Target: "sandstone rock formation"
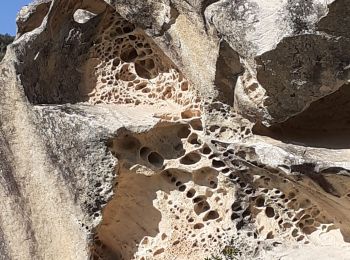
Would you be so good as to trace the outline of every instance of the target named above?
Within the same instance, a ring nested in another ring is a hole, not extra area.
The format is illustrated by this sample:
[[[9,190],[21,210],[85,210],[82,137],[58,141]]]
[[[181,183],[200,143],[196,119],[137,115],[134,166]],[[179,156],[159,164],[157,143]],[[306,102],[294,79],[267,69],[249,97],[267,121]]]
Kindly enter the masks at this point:
[[[180,0],[37,0],[21,10],[17,17],[18,33],[0,65],[0,184],[0,259],[143,259],[284,259],[350,259],[350,142],[349,44],[350,2],[346,0]]]

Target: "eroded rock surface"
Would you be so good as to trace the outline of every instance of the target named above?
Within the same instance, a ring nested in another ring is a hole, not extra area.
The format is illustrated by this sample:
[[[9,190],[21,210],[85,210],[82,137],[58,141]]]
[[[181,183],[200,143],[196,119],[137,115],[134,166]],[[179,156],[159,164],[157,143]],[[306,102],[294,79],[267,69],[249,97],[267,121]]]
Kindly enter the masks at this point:
[[[303,1],[271,0],[267,1],[243,0],[134,1],[92,0],[38,0],[21,10],[17,17],[18,33],[0,66],[0,195],[0,259],[141,259],[212,259],[216,257],[246,259],[348,259],[350,254],[350,142],[350,117],[349,67],[350,59],[348,15],[350,4],[347,0],[321,0]]]

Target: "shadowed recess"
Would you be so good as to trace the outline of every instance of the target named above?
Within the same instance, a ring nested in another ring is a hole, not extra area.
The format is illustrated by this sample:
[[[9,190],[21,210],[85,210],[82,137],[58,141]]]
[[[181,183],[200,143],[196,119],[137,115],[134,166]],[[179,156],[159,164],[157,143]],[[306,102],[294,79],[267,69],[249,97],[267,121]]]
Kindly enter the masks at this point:
[[[257,125],[253,128],[253,132],[259,135],[268,136],[282,141],[288,143],[314,147],[336,149],[345,149],[350,148],[350,142],[348,137],[350,136],[350,85],[344,85],[337,91],[313,103],[306,110],[282,123],[276,124],[270,127],[265,127],[261,125]]]

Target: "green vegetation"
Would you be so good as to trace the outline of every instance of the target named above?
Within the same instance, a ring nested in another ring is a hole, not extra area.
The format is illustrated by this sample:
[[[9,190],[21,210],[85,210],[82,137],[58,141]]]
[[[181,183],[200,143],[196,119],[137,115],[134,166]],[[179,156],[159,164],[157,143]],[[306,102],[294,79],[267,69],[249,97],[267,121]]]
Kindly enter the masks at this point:
[[[212,255],[209,257],[207,257],[203,260],[239,260],[240,252],[240,250],[232,246],[227,246],[221,251],[220,255]]]
[[[0,34],[0,61],[2,60],[6,52],[6,49],[7,45],[8,45],[13,42],[14,38],[15,37],[11,36],[8,34],[2,35],[4,34]]]

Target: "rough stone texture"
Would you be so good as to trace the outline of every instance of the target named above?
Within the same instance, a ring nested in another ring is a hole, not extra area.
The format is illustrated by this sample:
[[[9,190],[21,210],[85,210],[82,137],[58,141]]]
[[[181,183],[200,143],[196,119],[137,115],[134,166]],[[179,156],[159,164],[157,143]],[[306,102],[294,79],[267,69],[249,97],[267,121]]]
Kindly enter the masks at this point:
[[[350,254],[350,145],[347,140],[350,134],[349,49],[349,19],[350,3],[346,0],[315,0],[309,1],[275,0],[186,0],[133,1],[129,0],[38,0],[21,10],[17,17],[18,33],[0,66],[0,253],[0,259],[166,259],[263,259],[348,259]]]
[[[2,60],[5,55],[7,46],[13,42],[14,38],[14,37],[7,34],[4,35],[0,34],[0,61]]]

